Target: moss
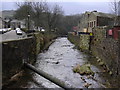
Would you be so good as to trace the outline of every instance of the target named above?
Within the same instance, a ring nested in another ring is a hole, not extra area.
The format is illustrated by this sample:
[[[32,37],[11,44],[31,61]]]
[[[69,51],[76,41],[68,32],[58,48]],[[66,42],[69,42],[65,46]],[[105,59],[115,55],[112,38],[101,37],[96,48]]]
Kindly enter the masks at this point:
[[[22,31],[27,32],[29,30],[26,28],[21,28]]]
[[[36,49],[35,53],[38,54],[45,49],[49,47],[50,44],[49,43],[58,36],[54,35],[56,34],[50,33],[34,33],[35,40],[36,44]]]
[[[102,66],[106,64],[102,61],[100,62],[99,63],[100,66]]]
[[[94,75],[94,72],[91,70],[90,65],[91,64],[85,64],[83,65],[79,66],[81,65],[77,65],[77,66],[73,68],[73,72],[78,73],[82,75]]]
[[[111,70],[109,73],[111,76],[113,74]]]
[[[90,39],[90,35],[82,35],[81,33],[80,38],[80,49],[82,49],[83,51],[86,50],[84,51],[89,50],[89,45]]]
[[[88,51],[89,49],[89,44],[90,36],[88,35],[81,35],[79,36],[68,34],[68,39],[71,43],[75,44],[75,47],[80,50],[84,52],[90,52]]]
[[[97,62],[100,62],[101,60],[102,59],[98,59]]]
[[[79,44],[80,46],[80,37],[75,35],[68,34],[68,40],[75,45],[75,48],[80,49]]]

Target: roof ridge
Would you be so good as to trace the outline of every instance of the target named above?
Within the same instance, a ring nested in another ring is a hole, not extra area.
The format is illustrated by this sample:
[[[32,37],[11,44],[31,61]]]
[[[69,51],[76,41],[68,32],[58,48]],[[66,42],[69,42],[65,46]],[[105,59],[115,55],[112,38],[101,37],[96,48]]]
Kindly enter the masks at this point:
[[[101,12],[90,12],[96,15],[97,16],[107,17],[112,18],[115,16],[114,14]]]

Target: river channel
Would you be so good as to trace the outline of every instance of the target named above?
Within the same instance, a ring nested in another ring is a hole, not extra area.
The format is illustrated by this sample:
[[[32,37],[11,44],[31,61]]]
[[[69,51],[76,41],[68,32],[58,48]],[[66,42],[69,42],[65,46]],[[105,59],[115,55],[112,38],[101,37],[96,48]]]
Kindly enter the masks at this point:
[[[101,75],[103,74],[102,69],[98,66],[94,64],[94,59],[90,58],[93,56],[90,56],[74,48],[75,46],[65,37],[61,37],[63,38],[57,38],[53,44],[52,43],[48,50],[41,53],[37,56],[37,60],[34,66],[38,69],[42,70],[47,73],[63,81],[68,85],[72,86],[76,88],[85,88],[85,84],[88,83],[89,85],[88,89],[89,88],[104,88],[106,87],[106,83],[108,83],[107,78],[106,80],[105,75]],[[31,80],[25,80],[22,82],[27,83],[21,87],[34,88],[42,88],[40,87],[49,88],[60,88],[60,87],[46,79],[37,74],[33,72],[31,72],[31,76],[30,77],[26,77],[26,79],[31,78],[33,79]],[[82,75],[73,72],[73,67],[79,64],[82,65],[87,63],[89,63],[91,64],[91,68],[94,73],[95,73],[94,78],[90,78],[86,75]]]

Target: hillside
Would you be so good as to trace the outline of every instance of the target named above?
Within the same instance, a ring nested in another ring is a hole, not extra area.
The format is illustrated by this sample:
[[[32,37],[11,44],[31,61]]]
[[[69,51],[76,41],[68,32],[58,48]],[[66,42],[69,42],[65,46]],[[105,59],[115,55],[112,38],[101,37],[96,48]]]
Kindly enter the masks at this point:
[[[2,12],[2,18],[12,18],[15,13],[15,10],[7,10],[0,12],[1,14]]]

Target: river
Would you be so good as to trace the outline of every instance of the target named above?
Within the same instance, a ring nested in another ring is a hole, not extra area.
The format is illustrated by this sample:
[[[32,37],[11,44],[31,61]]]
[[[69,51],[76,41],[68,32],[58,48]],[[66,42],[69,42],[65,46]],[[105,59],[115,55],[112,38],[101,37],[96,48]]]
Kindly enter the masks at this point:
[[[57,38],[53,44],[52,43],[48,50],[41,53],[37,56],[37,60],[34,66],[38,69],[42,70],[47,73],[63,81],[67,84],[76,88],[85,88],[85,84],[87,83],[90,84],[89,88],[105,88],[106,83],[108,83],[108,82],[104,74],[104,79],[103,76],[103,71],[100,67],[95,64],[94,63],[94,59],[90,57],[92,57],[74,48],[74,44],[71,43],[67,38],[63,37],[61,38]],[[25,80],[21,81],[23,85],[20,87],[34,88],[38,88],[42,87],[47,88],[60,88],[60,87],[53,83],[48,80],[47,80],[39,75],[33,72],[30,72],[29,76],[24,77]],[[91,64],[91,68],[94,73],[95,73],[94,78],[90,78],[86,75],[81,75],[77,73],[74,73],[72,69],[74,69],[72,68],[78,64],[82,65],[86,63],[90,63]],[[32,78],[31,80],[28,78]],[[24,81],[24,85],[23,83]]]

